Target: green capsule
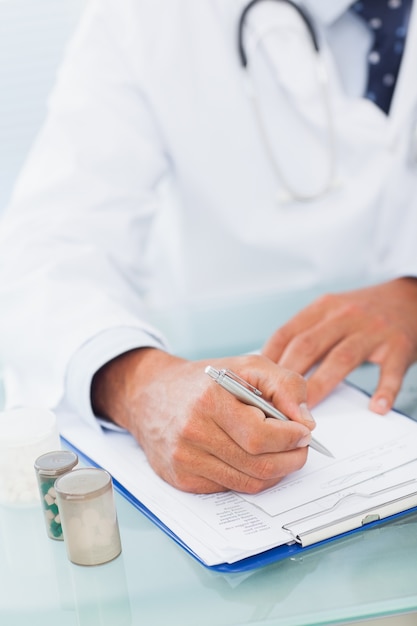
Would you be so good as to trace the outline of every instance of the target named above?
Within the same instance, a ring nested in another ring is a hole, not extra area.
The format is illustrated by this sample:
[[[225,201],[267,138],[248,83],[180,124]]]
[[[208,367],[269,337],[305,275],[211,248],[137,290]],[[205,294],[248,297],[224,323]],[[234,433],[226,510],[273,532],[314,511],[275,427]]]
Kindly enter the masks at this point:
[[[42,482],[41,485],[41,490],[43,495],[46,495],[51,487],[53,487],[54,483],[54,480],[47,480],[49,481]]]
[[[49,508],[55,516],[56,515],[60,512],[59,511],[58,506],[54,503],[55,504],[51,504]]]
[[[62,533],[62,525],[59,523],[55,522],[55,520],[53,520],[50,525],[50,528],[51,534],[54,538],[58,538],[61,537]]]

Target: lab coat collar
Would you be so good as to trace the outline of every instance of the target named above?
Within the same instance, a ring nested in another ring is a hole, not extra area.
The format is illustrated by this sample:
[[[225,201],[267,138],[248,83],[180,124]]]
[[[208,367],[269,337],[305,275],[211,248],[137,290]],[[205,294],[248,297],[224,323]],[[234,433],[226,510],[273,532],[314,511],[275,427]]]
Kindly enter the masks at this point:
[[[304,0],[298,4],[304,7],[313,18],[319,21],[324,25],[328,26],[334,22],[345,12],[346,12],[353,3],[352,0]]]

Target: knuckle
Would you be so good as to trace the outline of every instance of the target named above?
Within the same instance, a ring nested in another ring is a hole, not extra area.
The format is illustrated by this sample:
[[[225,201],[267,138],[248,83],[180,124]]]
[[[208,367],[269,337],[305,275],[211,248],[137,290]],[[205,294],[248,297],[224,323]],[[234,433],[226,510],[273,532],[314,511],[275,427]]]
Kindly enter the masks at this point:
[[[265,450],[264,442],[262,437],[260,435],[252,433],[246,437],[244,442],[243,442],[245,450],[252,456],[256,456],[262,454]]]
[[[181,428],[178,434],[176,446],[179,450],[181,447],[181,441],[196,444],[204,442],[204,421],[199,418],[200,413],[198,411],[194,413],[182,422]]]
[[[346,299],[346,298],[339,294],[327,294],[321,297],[321,308],[326,312],[329,317],[338,319],[349,318],[359,318],[364,316],[366,312],[364,308],[360,302]]]
[[[255,494],[260,492],[269,487],[278,483],[286,476],[302,468],[306,461],[308,452],[307,448],[302,448],[285,453],[285,460],[282,459],[278,468],[275,462],[268,461],[264,461],[258,464],[253,474],[255,475],[242,474],[239,479],[239,483],[238,490],[250,494]]]
[[[295,351],[300,353],[308,357],[315,354],[316,346],[316,340],[314,336],[308,333],[303,333],[296,337],[293,342]]]
[[[245,493],[253,495],[259,493],[265,489],[268,485],[263,481],[261,479],[244,474],[242,474],[239,479],[238,484],[239,482],[238,488],[235,490]]]
[[[206,493],[210,491],[208,488],[203,486],[200,478],[186,473],[177,473],[173,476],[173,480],[172,484],[178,489],[184,492],[191,493]]]
[[[189,441],[194,441],[196,438],[196,429],[193,421],[191,420],[187,420],[183,425],[181,431],[181,436],[184,440]]]
[[[308,447],[299,448],[290,446],[286,451],[277,454],[273,453],[264,454],[252,460],[247,471],[252,478],[263,483],[276,481],[286,475],[301,468],[304,464],[306,460],[308,452]],[[298,445],[298,438],[293,443],[294,446]]]
[[[335,303],[339,301],[339,297],[336,294],[332,293],[325,293],[317,298],[316,303],[318,308],[321,309],[328,310],[326,309],[331,309],[334,307]]]
[[[289,458],[288,471],[287,473],[291,473],[296,471],[302,468],[305,464],[307,460],[308,454],[309,447],[299,448],[290,452]]]
[[[162,477],[179,490],[186,492],[193,493],[205,492],[208,490],[202,486],[202,480],[200,476],[191,471],[190,460],[190,456],[189,455],[182,446],[176,446],[171,457],[167,475],[162,474]]]
[[[371,316],[368,325],[368,329],[370,336],[381,338],[387,337],[394,332],[394,334],[398,334],[395,328],[394,330],[388,317],[382,313],[376,313]]]
[[[172,484],[178,489],[185,492],[191,493],[196,492],[197,488],[194,477],[188,475],[176,473],[172,477]]]
[[[276,465],[270,457],[265,455],[257,458],[253,464],[252,469],[255,478],[263,482],[273,479],[277,475],[277,470]]]
[[[348,317],[352,318],[361,317],[364,315],[365,311],[359,302],[348,301],[340,304],[338,309],[338,313],[339,317]]]
[[[288,392],[295,392],[305,387],[305,379],[302,375],[295,371],[286,369],[284,372],[282,372],[283,379],[281,384],[284,385]]]
[[[177,443],[173,448],[171,455],[171,473],[175,478],[177,480],[181,480],[182,472],[183,474],[183,469],[186,464],[187,460],[187,455],[184,450],[183,446]]]
[[[246,371],[250,371],[257,368],[259,365],[260,361],[266,361],[267,359],[265,356],[257,354],[249,354],[242,357],[241,356],[241,361],[243,369]]]
[[[396,349],[400,351],[401,353],[406,354],[412,354],[415,349],[415,342],[412,337],[406,332],[401,332],[397,334],[395,339]]]
[[[335,367],[340,368],[344,371],[350,369],[351,365],[356,363],[357,357],[357,351],[355,347],[348,345],[343,345],[335,349],[333,354],[334,364]]]
[[[379,360],[374,360],[382,365],[384,360],[390,359],[391,363],[391,367],[394,369],[404,373],[404,367],[407,367],[415,359],[417,347],[415,338],[404,329],[394,329],[381,340],[380,345],[381,351],[379,355]]]
[[[211,413],[216,405],[216,399],[215,394],[211,385],[208,385],[200,390],[198,395],[193,399],[192,412],[198,415],[211,414]]]
[[[332,381],[328,375],[324,378],[312,377],[307,383],[308,393],[308,397],[320,398],[324,397],[327,393],[329,388],[333,383],[333,379]]]

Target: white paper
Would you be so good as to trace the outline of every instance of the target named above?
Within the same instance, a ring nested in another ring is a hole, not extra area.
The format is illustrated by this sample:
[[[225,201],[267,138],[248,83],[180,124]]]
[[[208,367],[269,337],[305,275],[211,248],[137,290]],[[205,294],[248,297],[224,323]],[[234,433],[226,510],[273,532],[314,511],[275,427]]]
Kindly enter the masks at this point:
[[[230,563],[292,541],[292,534],[284,527],[302,518],[304,529],[310,515],[313,528],[317,523],[317,513],[328,523],[339,518],[342,505],[343,514],[360,510],[373,492],[380,492],[372,502],[379,503],[391,498],[399,481],[398,492],[402,494],[416,491],[415,478],[417,474],[417,424],[406,417],[391,411],[387,416],[379,416],[367,410],[368,397],[357,390],[343,384],[313,412],[317,422],[315,437],[334,453],[335,459],[330,459],[311,449],[307,462],[303,469],[287,477],[276,486],[260,494],[252,496],[231,492],[206,495],[189,494],[175,489],[158,477],[149,465],[142,450],[129,434],[110,431],[96,431],[75,415],[63,410],[58,413],[61,434],[73,445],[99,465],[107,469],[118,482],[157,517],[192,551],[207,565]],[[382,491],[390,488],[389,494]]]

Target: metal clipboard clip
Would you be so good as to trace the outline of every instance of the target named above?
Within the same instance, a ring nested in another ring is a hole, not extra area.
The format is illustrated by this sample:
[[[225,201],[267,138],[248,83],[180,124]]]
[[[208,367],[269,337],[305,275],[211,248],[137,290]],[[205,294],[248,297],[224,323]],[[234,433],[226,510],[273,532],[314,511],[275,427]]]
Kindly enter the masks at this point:
[[[304,547],[320,542],[362,527],[373,522],[377,522],[396,514],[405,512],[417,506],[417,490],[409,491],[410,485],[417,484],[416,478],[370,494],[352,493],[343,497],[333,506],[328,509],[284,524],[282,528],[290,534],[292,539]],[[355,499],[357,500],[356,504],[349,513],[343,515],[342,510],[339,516],[335,516],[335,510]],[[363,508],[363,498],[377,500],[372,507]],[[388,500],[383,496],[389,491],[398,493],[397,497]]]

